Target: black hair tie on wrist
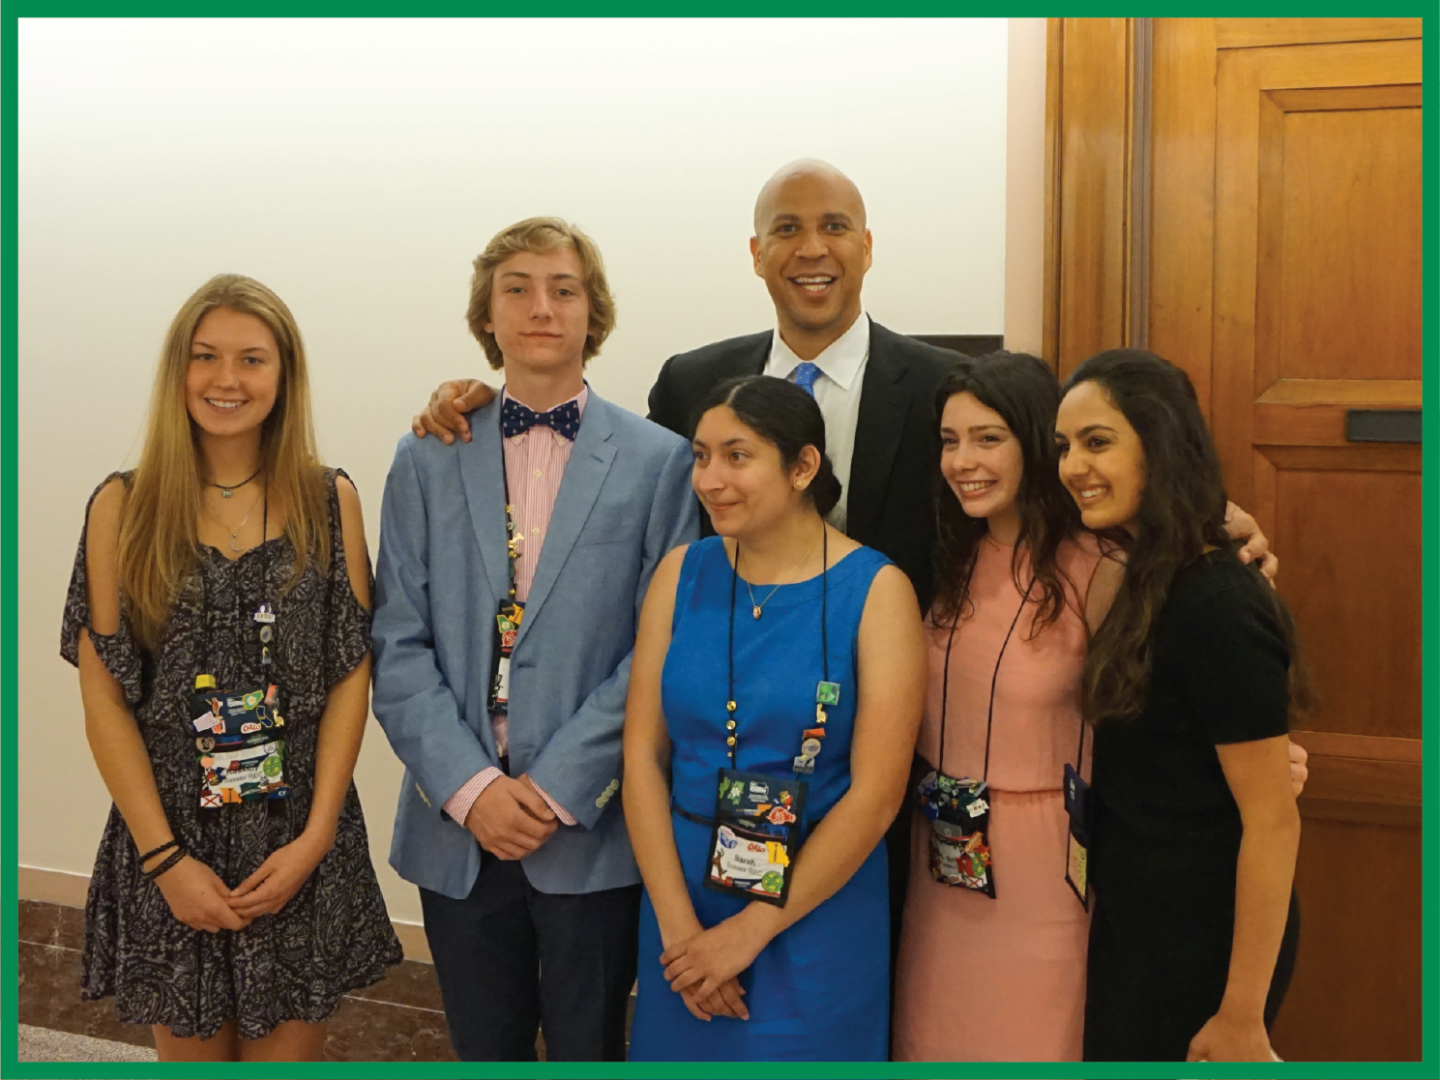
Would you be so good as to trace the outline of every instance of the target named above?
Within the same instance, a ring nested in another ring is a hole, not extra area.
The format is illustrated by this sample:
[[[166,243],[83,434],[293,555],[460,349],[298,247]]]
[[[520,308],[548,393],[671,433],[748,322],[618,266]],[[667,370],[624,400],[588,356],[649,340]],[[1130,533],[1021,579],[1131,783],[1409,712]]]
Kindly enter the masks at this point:
[[[154,880],[180,862],[186,855],[185,851],[177,847],[175,851],[157,866],[151,870],[142,872],[147,879]]]
[[[172,838],[171,840],[140,856],[139,860],[142,865],[155,856],[173,847],[178,846],[178,841]]]

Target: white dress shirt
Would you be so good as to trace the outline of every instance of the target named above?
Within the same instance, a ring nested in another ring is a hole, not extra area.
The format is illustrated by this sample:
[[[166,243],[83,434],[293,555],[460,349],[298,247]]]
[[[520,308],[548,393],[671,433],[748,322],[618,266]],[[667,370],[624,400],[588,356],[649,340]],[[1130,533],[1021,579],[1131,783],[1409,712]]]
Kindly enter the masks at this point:
[[[864,372],[868,359],[870,340],[870,322],[863,310],[850,328],[813,360],[822,373],[812,388],[826,424],[826,453],[842,486],[841,498],[826,520],[843,532],[846,526],[846,505]],[[777,325],[764,374],[792,381],[796,367],[803,362],[783,340]]]

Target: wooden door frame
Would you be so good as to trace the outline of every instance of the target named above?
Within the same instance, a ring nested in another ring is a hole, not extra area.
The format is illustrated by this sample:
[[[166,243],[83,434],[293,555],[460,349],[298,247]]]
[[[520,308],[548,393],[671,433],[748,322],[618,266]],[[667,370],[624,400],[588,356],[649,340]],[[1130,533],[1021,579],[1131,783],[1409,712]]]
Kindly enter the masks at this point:
[[[1112,347],[1145,347],[1148,342],[1150,141],[1152,19],[1052,18],[1048,20],[1047,67],[1043,357],[1062,379],[1092,353]]]

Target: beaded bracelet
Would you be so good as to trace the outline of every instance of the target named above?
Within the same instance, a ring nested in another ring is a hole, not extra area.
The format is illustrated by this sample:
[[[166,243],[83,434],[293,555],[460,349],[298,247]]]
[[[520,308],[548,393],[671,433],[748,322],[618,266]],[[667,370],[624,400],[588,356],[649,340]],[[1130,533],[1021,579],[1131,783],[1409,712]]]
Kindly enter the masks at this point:
[[[150,870],[141,872],[148,879],[153,880],[178,864],[187,854],[184,850],[177,847],[175,851],[157,866]]]
[[[173,847],[178,846],[178,841],[172,838],[171,840],[140,856],[139,860],[142,865],[155,856]]]

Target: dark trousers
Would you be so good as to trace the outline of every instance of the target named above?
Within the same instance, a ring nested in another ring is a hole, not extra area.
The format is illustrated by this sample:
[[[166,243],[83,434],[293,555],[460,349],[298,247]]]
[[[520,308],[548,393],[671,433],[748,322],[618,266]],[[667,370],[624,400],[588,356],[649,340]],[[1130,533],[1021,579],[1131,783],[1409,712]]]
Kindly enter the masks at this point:
[[[519,862],[500,860],[484,852],[477,882],[466,900],[455,900],[421,888],[425,928],[442,994],[452,1044],[458,1056],[465,1061],[536,1061],[536,1031],[543,1029],[547,1061],[623,1061],[627,1002],[636,977],[641,886],[635,885],[587,894],[545,894],[530,885]]]

